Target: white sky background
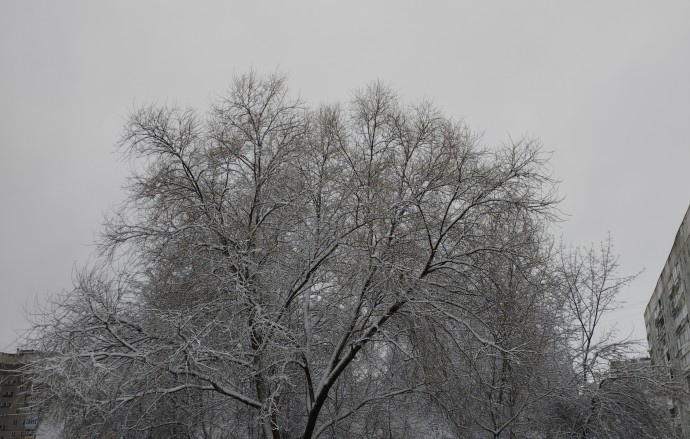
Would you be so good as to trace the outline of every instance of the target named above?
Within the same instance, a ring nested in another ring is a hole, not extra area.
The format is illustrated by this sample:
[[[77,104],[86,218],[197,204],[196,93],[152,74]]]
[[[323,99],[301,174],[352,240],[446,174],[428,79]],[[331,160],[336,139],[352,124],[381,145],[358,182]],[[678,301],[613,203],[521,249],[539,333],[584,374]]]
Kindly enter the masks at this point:
[[[562,209],[570,216],[559,231],[567,241],[585,245],[603,240],[610,230],[620,257],[623,274],[646,270],[621,296],[626,306],[612,316],[622,333],[645,339],[643,313],[690,199],[690,1],[480,2],[347,1],[204,2],[152,1],[82,2],[5,0],[0,2],[0,351],[14,350],[16,337],[26,326],[24,313],[47,295],[70,287],[73,269],[86,263],[105,211],[120,199],[128,168],[114,151],[125,116],[133,107],[154,101],[192,105],[203,110],[212,96],[225,90],[236,73],[281,71],[289,74],[291,88],[313,104],[347,99],[351,91],[379,78],[393,85],[405,99],[432,98],[446,113],[463,119],[491,145],[526,135],[540,138],[546,150],[553,151],[554,176],[561,180]]]

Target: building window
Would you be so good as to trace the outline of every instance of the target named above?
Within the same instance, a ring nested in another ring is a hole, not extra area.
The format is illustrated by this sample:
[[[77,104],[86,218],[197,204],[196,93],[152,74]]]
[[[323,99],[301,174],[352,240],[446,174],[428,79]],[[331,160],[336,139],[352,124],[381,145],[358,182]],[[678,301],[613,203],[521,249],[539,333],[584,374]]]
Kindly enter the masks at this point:
[[[689,349],[685,346],[690,340],[690,327],[684,320],[679,327],[677,331],[678,334],[677,339],[677,347],[679,354],[682,354],[685,349]]]
[[[688,315],[687,305],[683,302],[679,302],[673,310],[673,315],[676,327],[680,327],[687,319]]]
[[[672,269],[671,280],[672,287],[674,287],[678,284],[680,277],[680,263],[678,260]]]

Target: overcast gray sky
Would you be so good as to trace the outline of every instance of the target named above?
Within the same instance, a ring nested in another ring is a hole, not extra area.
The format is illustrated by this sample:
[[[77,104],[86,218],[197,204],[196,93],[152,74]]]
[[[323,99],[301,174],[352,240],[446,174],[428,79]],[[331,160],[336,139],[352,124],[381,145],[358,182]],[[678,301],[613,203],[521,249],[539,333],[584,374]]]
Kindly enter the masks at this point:
[[[690,24],[690,1],[511,1],[398,1],[116,1],[1,1],[0,9],[0,351],[14,349],[16,336],[26,327],[24,312],[47,295],[70,287],[72,271],[86,262],[105,210],[121,199],[127,167],[113,150],[125,116],[135,106],[150,102],[175,102],[204,109],[210,98],[226,89],[234,74],[280,70],[289,74],[291,88],[312,103],[346,100],[350,91],[378,78],[390,83],[407,99],[431,98],[449,115],[462,118],[491,145],[525,135],[538,137],[553,154],[552,162],[564,201],[561,208],[570,216],[558,231],[567,241],[584,245],[600,241],[610,231],[621,259],[623,274],[646,270],[620,297],[628,303],[611,318],[623,333],[644,339],[643,310],[651,294],[690,199]]]

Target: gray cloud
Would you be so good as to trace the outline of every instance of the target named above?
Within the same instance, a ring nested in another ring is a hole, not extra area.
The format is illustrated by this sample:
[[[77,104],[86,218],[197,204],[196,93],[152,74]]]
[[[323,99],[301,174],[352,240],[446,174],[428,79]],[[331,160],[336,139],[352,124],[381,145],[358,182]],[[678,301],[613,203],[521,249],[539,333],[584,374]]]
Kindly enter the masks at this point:
[[[644,338],[642,314],[690,199],[690,149],[684,128],[690,118],[690,54],[688,50],[690,5],[686,2],[573,2],[566,4],[542,1],[503,4],[496,2],[237,2],[29,2],[0,2],[0,258],[0,350],[11,349],[15,333],[26,326],[21,308],[34,305],[34,298],[69,287],[72,269],[86,262],[104,210],[119,200],[127,169],[113,152],[124,115],[135,106],[151,101],[187,104],[203,108],[212,96],[226,88],[233,74],[248,70],[289,72],[292,87],[313,103],[346,99],[350,91],[374,79],[386,79],[410,99],[427,97],[483,134],[485,142],[496,143],[524,135],[539,137],[553,154],[554,174],[562,180],[563,210],[572,216],[558,230],[566,240],[587,245],[612,233],[626,273],[647,270],[621,297],[630,304],[613,317],[623,332]]]

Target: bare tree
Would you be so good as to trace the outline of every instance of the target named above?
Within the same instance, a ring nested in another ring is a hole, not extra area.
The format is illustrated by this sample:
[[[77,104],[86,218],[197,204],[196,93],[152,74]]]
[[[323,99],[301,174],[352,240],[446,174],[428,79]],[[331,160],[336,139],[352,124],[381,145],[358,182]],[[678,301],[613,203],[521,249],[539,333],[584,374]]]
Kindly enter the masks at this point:
[[[604,326],[603,317],[619,306],[618,293],[637,276],[622,276],[618,274],[618,258],[613,252],[612,240],[608,238],[597,248],[567,250],[564,246],[560,250],[560,262],[557,272],[557,279],[563,291],[565,315],[569,323],[563,327],[568,355],[567,367],[561,369],[561,385],[553,406],[558,437],[598,438],[650,437],[661,438],[674,437],[673,425],[666,402],[666,397],[686,398],[664,368],[625,360],[635,351],[638,341],[617,338],[614,328]]]
[[[669,417],[660,395],[677,391],[663,371],[646,367],[610,369],[611,361],[624,359],[633,343],[602,330],[602,317],[617,306],[616,296],[634,277],[617,275],[618,265],[609,240],[598,249],[553,251],[549,229],[557,200],[546,157],[535,140],[524,139],[494,148],[485,147],[463,124],[444,116],[428,102],[405,106],[390,88],[377,82],[353,94],[350,103],[312,108],[288,93],[284,76],[240,76],[204,117],[192,109],[151,105],[135,110],[126,123],[120,147],[134,167],[127,186],[128,199],[106,221],[96,262],[75,274],[74,290],[57,295],[38,313],[27,345],[43,354],[29,367],[40,396],[63,428],[63,437],[295,438],[546,437],[665,437]]]
[[[497,148],[482,147],[464,125],[445,117],[430,104],[403,105],[389,87],[376,83],[355,94],[349,105],[312,108],[289,95],[283,76],[260,77],[252,73],[237,78],[225,97],[215,102],[205,118],[193,110],[154,106],[143,107],[130,115],[121,144],[135,168],[127,186],[129,197],[105,224],[99,264],[76,275],[74,290],[56,297],[37,319],[30,345],[46,354],[32,369],[73,437],[110,434],[144,435],[164,425],[186,425],[184,435],[199,437],[212,429],[213,420],[203,412],[211,405],[223,408],[218,420],[233,423],[236,437],[315,437],[345,426],[352,434],[367,427],[362,410],[424,392],[426,380],[416,356],[411,322],[437,318],[442,323],[466,321],[469,286],[482,273],[485,255],[509,259],[514,267],[520,267],[522,250],[533,245],[533,233],[503,233],[506,223],[515,230],[550,220],[555,199],[552,181],[537,142],[527,139]],[[406,382],[391,378],[403,375],[414,379]],[[164,409],[169,403],[186,411]]]
[[[566,307],[573,322],[573,351],[575,367],[580,372],[580,381],[583,385],[596,379],[607,367],[610,359],[617,359],[628,352],[630,348],[635,342],[626,340],[621,341],[616,338],[615,328],[605,328],[602,323],[602,317],[620,306],[617,300],[621,289],[630,283],[637,276],[621,276],[617,273],[619,265],[618,258],[613,252],[611,240],[609,237],[598,249],[591,248],[584,250],[578,249],[569,251],[561,249],[561,266],[560,273],[565,292]]]

